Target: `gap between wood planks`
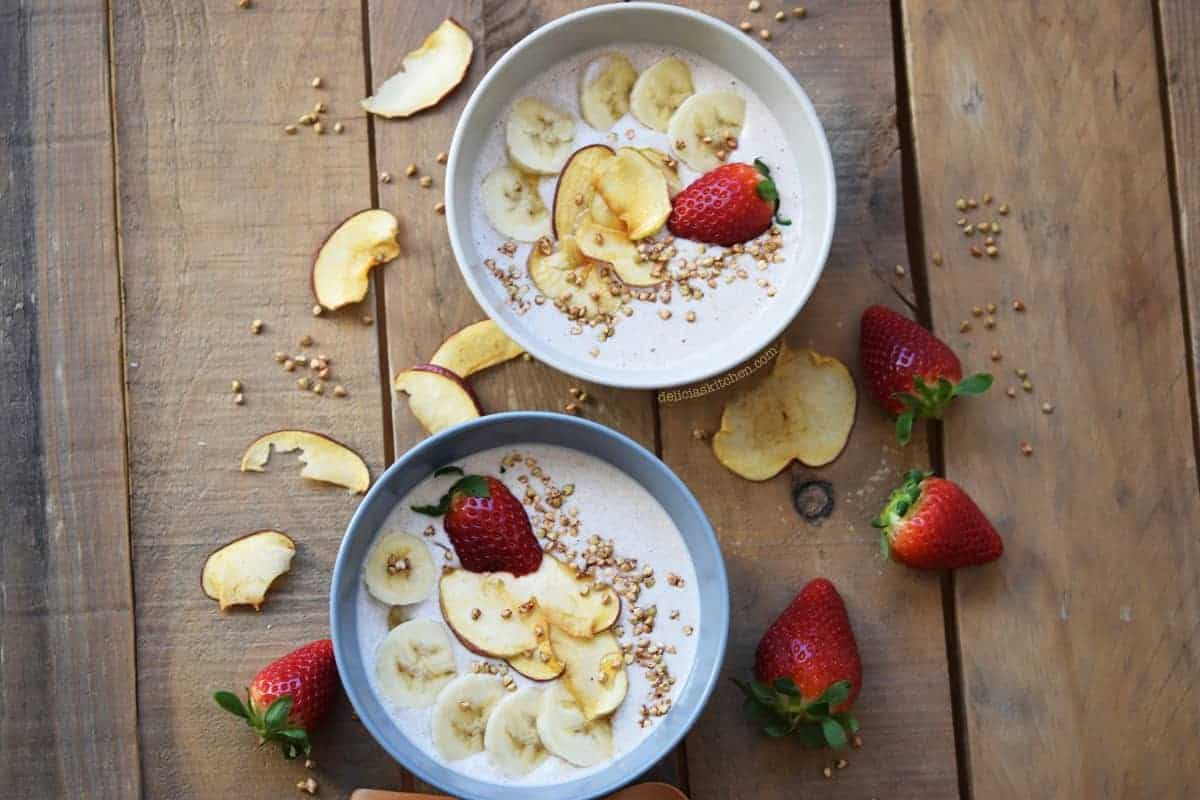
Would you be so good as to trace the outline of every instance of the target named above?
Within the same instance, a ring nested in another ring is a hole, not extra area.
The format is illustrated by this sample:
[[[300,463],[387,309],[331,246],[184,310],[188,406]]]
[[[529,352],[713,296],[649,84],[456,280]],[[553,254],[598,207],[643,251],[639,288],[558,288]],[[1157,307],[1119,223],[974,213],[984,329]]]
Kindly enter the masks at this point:
[[[933,328],[929,284],[930,277],[927,264],[909,92],[906,41],[902,0],[889,0],[892,24],[897,126],[900,147],[901,180],[907,249],[918,321],[929,329]],[[964,696],[963,695],[961,646],[957,620],[954,570],[944,571],[941,580],[941,587],[947,666],[949,677],[959,795],[964,800],[973,798]],[[927,441],[931,468],[938,474],[945,474],[943,426],[939,420],[929,420]]]
[[[1172,214],[1172,225],[1182,317],[1187,368],[1189,375],[1188,387],[1192,419],[1193,445],[1197,463],[1200,464],[1200,409],[1197,404],[1196,354],[1194,346],[1184,240],[1183,221],[1185,212],[1180,195],[1180,168],[1176,155],[1177,149],[1173,119],[1176,112],[1168,85],[1169,75],[1167,61],[1162,0],[1154,0],[1151,5],[1161,108],[1166,153],[1168,190]],[[1200,469],[1196,477],[1200,483]]]
[[[374,270],[375,284],[376,327],[380,380],[382,423],[382,431],[384,438],[384,467],[390,466],[396,458],[392,412],[392,398],[389,353],[388,349],[385,280],[383,270]],[[371,57],[370,17],[369,0],[361,0],[360,4],[364,86],[365,97],[369,97],[374,91]],[[380,201],[376,177],[378,173],[375,137],[375,123],[373,114],[365,113],[368,149],[368,180],[371,208],[380,208]],[[405,771],[406,790],[411,790],[411,776]]]
[[[391,466],[396,458],[392,404],[390,361],[388,346],[385,278],[383,270],[374,270],[375,287],[375,325],[377,337],[378,361],[380,380],[382,426],[381,431],[384,438],[384,461],[385,469]],[[361,0],[360,7],[364,85],[364,97],[369,97],[375,90],[372,72],[369,0]],[[371,208],[381,208],[377,179],[378,172],[374,116],[367,112],[364,116],[366,122],[368,153],[368,182]],[[412,793],[416,788],[413,776],[407,769],[402,769],[400,790]]]
[[[133,485],[131,472],[130,407],[128,392],[128,368],[124,260],[120,195],[120,175],[116,116],[117,112],[117,83],[113,43],[116,38],[112,0],[105,0],[105,61],[107,69],[110,146],[110,168],[113,176],[112,189],[115,265],[117,276],[118,333],[119,343],[118,349],[121,404],[122,408],[124,477],[126,500],[125,504],[129,558],[127,564],[130,592],[130,624],[133,635],[133,648],[129,655],[134,677],[134,690],[133,694],[135,750],[137,754],[137,774],[135,779],[139,796],[144,792],[142,761],[143,755],[137,682],[138,671],[137,624],[137,590],[134,572],[133,511]]]

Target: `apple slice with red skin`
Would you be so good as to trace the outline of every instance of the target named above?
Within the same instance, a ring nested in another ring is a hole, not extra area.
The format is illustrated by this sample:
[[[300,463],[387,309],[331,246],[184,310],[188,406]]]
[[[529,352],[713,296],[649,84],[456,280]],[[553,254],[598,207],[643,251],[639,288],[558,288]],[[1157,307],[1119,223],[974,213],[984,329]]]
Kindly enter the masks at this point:
[[[614,151],[605,144],[588,145],[575,151],[568,159],[561,172],[555,190],[553,204],[552,227],[553,235],[559,239],[573,233],[580,216],[590,210],[595,194],[594,177],[599,167],[614,155]]]
[[[304,465],[301,473],[302,477],[345,487],[353,493],[364,493],[370,484],[370,473],[365,461],[356,452],[330,437],[315,432],[300,430],[280,430],[265,434],[254,441],[244,453],[241,464],[242,472],[264,472],[273,451],[277,453],[286,453],[301,450],[299,458]]]
[[[401,65],[401,70],[386,80],[371,97],[360,102],[366,112],[390,118],[406,117],[437,104],[462,82],[469,67],[473,52],[473,43],[468,32],[454,18],[447,18],[425,39],[421,47],[406,54]]]
[[[381,209],[366,209],[350,216],[331,232],[321,246],[314,260],[311,276],[311,285],[314,298],[324,308],[332,310],[363,300],[369,288],[369,274],[370,270],[397,257],[400,251],[398,240],[399,222],[393,214]]]
[[[250,605],[259,611],[267,593],[276,579],[288,572],[296,549],[295,542],[280,530],[264,529],[247,534],[224,545],[211,553],[206,560],[201,573],[202,589],[208,597],[219,602],[221,611],[237,605]]]
[[[393,384],[395,391],[408,394],[410,409],[429,435],[482,416],[483,410],[469,385],[456,373],[439,365],[427,363],[413,366],[397,375]]]
[[[434,365],[444,367],[464,379],[471,375],[522,355],[525,351],[505,334],[495,321],[487,319],[467,326],[448,337],[439,347],[429,362]]]

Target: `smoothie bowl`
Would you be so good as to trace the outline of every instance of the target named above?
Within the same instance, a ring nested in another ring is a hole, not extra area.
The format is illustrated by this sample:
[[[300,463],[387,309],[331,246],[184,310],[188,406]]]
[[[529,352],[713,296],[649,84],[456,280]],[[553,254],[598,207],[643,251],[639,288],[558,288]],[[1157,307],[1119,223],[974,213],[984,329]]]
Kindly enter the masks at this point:
[[[720,20],[682,8],[648,3],[623,3],[582,10],[549,23],[514,46],[487,74],[473,94],[456,128],[447,166],[446,209],[451,242],[462,273],[481,306],[510,336],[537,358],[564,372],[603,384],[632,388],[661,388],[696,382],[731,369],[766,347],[800,311],[822,271],[831,243],[835,212],[835,181],[829,147],[812,104],[787,69],[756,41]]]
[[[714,533],[695,498],[660,460],[627,437],[591,422],[557,414],[514,412],[489,416],[436,435],[406,453],[377,481],[350,523],[333,571],[330,613],[336,660],[347,693],[366,728],[396,760],[426,781],[459,798],[565,799],[602,797],[637,777],[670,751],[695,721],[716,685],[728,634],[728,591],[723,561]]]

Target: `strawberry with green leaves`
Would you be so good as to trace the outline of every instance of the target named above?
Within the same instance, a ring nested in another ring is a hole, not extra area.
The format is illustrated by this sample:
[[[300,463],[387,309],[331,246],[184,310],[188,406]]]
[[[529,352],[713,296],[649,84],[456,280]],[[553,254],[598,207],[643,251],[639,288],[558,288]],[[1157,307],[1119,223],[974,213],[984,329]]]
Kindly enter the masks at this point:
[[[953,569],[984,564],[998,559],[1004,553],[1002,540],[989,520],[962,488],[950,481],[919,470],[907,472],[903,484],[892,493],[884,510],[871,524],[881,530],[881,546],[884,555],[912,567],[924,569]]]
[[[509,572],[518,576],[535,572],[541,564],[543,552],[533,532],[529,517],[521,503],[498,478],[492,476],[464,475],[459,467],[442,467],[434,475],[455,473],[461,476],[442,497],[436,505],[413,506],[413,511],[432,516],[444,516],[443,526],[463,567],[472,572]]]
[[[331,639],[322,639],[303,646],[266,666],[256,674],[247,690],[247,701],[244,705],[236,694],[226,691],[217,691],[213,697],[220,707],[246,721],[258,736],[260,746],[268,742],[278,742],[285,758],[292,759],[312,752],[308,734],[319,726],[335,699],[338,685],[338,678]]]
[[[913,421],[920,418],[941,419],[947,407],[955,397],[981,394],[989,389],[993,381],[991,374],[979,373],[964,379],[961,364],[952,350],[928,330],[904,316],[883,306],[872,305],[863,312],[860,327],[860,357],[863,371],[873,395],[884,408],[897,416],[896,435],[901,445],[910,442]]]
[[[775,738],[795,736],[808,746],[844,748],[859,725],[849,712],[862,686],[862,668],[857,646],[843,600],[833,584],[825,578],[816,578],[803,587],[792,602],[772,624],[761,639],[756,653],[755,680],[749,683],[735,681],[746,695],[745,708],[763,727],[764,732]]]

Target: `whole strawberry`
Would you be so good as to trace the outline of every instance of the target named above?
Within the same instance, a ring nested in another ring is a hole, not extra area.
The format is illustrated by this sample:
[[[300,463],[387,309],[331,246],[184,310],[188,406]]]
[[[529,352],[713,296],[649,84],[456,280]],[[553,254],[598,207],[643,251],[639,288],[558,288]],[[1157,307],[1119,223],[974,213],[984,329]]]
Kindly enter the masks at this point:
[[[706,173],[693,182],[675,197],[667,225],[674,236],[699,242],[728,246],[748,241],[760,235],[769,228],[778,211],[779,195],[768,168],[762,161],[756,159],[753,165],[742,163],[725,164]],[[787,219],[777,219],[778,224],[791,224]]]
[[[833,584],[825,578],[816,578],[806,585],[763,635],[756,652],[755,681],[748,683],[735,681],[747,696],[745,706],[752,716],[764,724],[764,732],[773,737],[796,735],[808,746],[843,748],[858,729],[858,722],[848,713],[862,686],[862,668],[857,646],[843,601]]]
[[[519,576],[537,571],[544,553],[533,533],[529,518],[521,503],[498,478],[490,476],[469,475],[460,478],[441,499],[436,506],[413,506],[414,511],[433,516],[444,515],[443,526],[463,567],[472,572],[509,572]]]
[[[331,639],[323,639],[309,643],[273,662],[258,672],[247,690],[247,701],[244,706],[236,694],[226,691],[215,692],[214,698],[219,706],[245,720],[257,734],[261,744],[271,741],[279,742],[285,758],[292,759],[301,754],[308,755],[311,750],[308,734],[318,726],[328,711],[336,694],[338,678]]]
[[[901,445],[909,443],[913,423],[916,418],[940,419],[949,403],[956,396],[981,394],[991,387],[993,379],[990,374],[980,373],[963,380],[961,363],[952,350],[929,331],[910,319],[883,306],[872,305],[863,312],[860,328],[860,355],[863,372],[874,396],[885,409],[897,415],[896,434]]]
[[[927,569],[947,569],[984,564],[999,558],[1003,551],[1002,540],[990,522],[970,497],[954,482],[918,470],[907,472],[903,485],[892,493],[884,510],[872,524],[882,530],[881,545],[884,557],[890,557],[912,567]]]

